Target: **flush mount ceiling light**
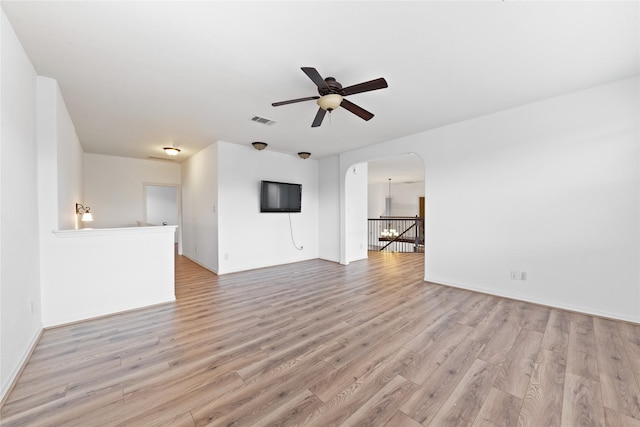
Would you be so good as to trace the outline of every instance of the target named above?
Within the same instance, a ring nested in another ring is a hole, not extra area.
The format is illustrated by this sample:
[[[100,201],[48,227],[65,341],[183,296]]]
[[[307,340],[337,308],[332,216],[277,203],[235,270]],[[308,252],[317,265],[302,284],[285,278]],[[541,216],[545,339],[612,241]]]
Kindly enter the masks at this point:
[[[305,159],[309,158],[311,155],[311,153],[309,152],[299,152],[298,155],[300,158]]]
[[[163,148],[166,154],[172,156],[177,156],[180,152],[181,150],[175,147],[165,147]]]
[[[263,142],[255,141],[257,142],[253,142],[252,144],[255,149],[260,151],[265,149],[266,148],[268,144],[264,142]]]
[[[329,94],[321,97],[317,100],[317,103],[323,110],[331,112],[339,107],[343,100],[342,96],[338,94]]]

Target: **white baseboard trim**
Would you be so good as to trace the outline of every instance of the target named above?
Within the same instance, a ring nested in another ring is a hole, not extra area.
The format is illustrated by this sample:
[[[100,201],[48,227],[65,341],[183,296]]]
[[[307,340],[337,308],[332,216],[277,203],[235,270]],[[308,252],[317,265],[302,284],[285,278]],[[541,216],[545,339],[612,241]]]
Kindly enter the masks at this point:
[[[44,328],[40,328],[32,338],[27,350],[9,377],[8,381],[2,385],[2,389],[0,393],[0,408],[4,407],[5,399],[17,383],[17,381],[34,351],[44,331]]]
[[[204,268],[212,272],[217,275],[218,273],[219,272],[215,269],[209,266],[208,266],[201,262],[193,258],[188,255],[183,254],[182,256],[186,258]]]
[[[513,300],[521,301],[558,309],[589,315],[610,319],[628,322],[636,324],[640,324],[640,317],[636,318],[626,316],[618,313],[614,313],[598,310],[589,309],[537,298],[524,298],[518,295],[512,295],[507,293],[495,292],[482,288],[452,283],[425,276],[423,281],[437,284],[476,292],[505,298]]]
[[[162,301],[143,306],[123,309],[118,311],[88,317],[66,322],[54,324],[45,324],[43,331],[52,330],[58,328],[65,327],[81,323],[110,317],[115,316],[119,316],[128,313],[155,307],[163,305],[176,303],[175,293],[170,300],[166,301]]]

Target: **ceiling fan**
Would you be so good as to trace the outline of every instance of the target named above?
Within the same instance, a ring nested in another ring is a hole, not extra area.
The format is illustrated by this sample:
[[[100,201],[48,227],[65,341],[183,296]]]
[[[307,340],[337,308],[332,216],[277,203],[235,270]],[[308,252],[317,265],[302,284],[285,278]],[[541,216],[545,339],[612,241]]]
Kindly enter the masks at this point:
[[[389,86],[384,78],[380,78],[343,88],[341,84],[332,77],[327,77],[323,79],[315,68],[311,67],[301,67],[302,71],[317,85],[319,96],[313,96],[272,103],[273,107],[311,100],[317,100],[319,108],[311,127],[316,127],[320,126],[327,111],[331,112],[340,106],[367,121],[375,115],[344,98],[344,97],[354,94],[386,88]]]

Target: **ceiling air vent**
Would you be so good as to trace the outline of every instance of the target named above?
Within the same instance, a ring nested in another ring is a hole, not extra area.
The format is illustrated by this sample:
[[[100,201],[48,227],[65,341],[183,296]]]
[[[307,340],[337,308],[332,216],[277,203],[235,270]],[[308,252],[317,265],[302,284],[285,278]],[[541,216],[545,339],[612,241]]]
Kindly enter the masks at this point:
[[[263,124],[268,125],[272,125],[276,123],[275,121],[265,118],[257,116],[255,116],[251,118],[252,121]]]

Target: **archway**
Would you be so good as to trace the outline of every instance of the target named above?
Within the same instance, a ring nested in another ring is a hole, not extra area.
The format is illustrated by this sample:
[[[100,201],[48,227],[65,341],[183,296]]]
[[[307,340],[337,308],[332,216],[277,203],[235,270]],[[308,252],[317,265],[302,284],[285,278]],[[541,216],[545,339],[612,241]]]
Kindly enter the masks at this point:
[[[351,165],[346,170],[344,178],[344,206],[344,264],[367,257],[370,244],[369,218],[384,216],[385,213],[394,216],[414,217],[420,216],[420,198],[425,199],[425,169],[423,159],[417,155],[409,153],[378,158]],[[389,195],[388,190],[390,186],[395,196],[395,203],[391,202],[390,211],[385,212],[385,200]],[[424,236],[424,228],[416,231]],[[422,237],[422,248],[424,248],[424,237]],[[414,231],[412,237],[416,236]],[[391,186],[389,181],[391,177]]]
[[[414,154],[407,154],[368,161],[368,203],[367,216],[369,224],[368,229],[368,247],[369,251],[416,252],[424,253],[424,203],[425,199],[424,166],[422,159]]]

